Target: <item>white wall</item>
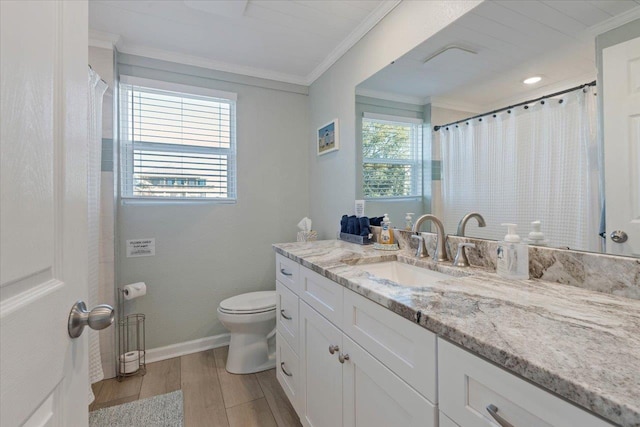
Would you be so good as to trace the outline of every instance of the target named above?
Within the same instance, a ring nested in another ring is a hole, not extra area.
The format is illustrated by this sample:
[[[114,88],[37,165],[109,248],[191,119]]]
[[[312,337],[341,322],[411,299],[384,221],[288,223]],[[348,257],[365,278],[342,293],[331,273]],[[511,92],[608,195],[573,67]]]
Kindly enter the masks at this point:
[[[115,307],[114,288],[115,267],[114,246],[114,200],[113,173],[112,169],[103,167],[101,172],[100,207],[99,260],[99,303],[109,304]],[[109,86],[103,98],[102,127],[102,139],[112,140],[113,135],[113,98],[114,76],[114,55],[112,49],[89,47],[89,62],[91,66]],[[114,326],[99,332],[101,356],[105,378],[111,378],[115,376],[115,323]],[[103,164],[113,164],[113,159],[103,159]],[[107,150],[108,154],[112,155],[112,150]]]
[[[355,96],[355,86],[410,50],[479,4],[480,0],[467,1],[405,1],[401,3],[338,61],[310,86],[310,132],[308,138],[313,141],[318,127],[334,118],[340,119],[340,150],[321,156],[316,156],[315,148],[309,151],[310,213],[320,238],[335,238],[342,213],[352,212],[356,191]]]
[[[308,130],[310,126],[306,89],[252,78],[243,78],[200,68],[124,55],[119,64],[120,73],[207,87],[237,93],[237,149],[238,191],[236,204],[189,204],[119,205],[117,234],[119,239],[118,285],[141,281],[147,282],[148,295],[131,302],[127,310],[146,314],[146,348],[154,348],[225,333],[225,329],[217,318],[216,308],[223,299],[246,292],[275,289],[275,267],[272,243],[295,241],[298,221],[309,213],[307,161],[309,147]],[[156,253],[155,257],[125,258],[125,240],[137,238],[156,238]]]

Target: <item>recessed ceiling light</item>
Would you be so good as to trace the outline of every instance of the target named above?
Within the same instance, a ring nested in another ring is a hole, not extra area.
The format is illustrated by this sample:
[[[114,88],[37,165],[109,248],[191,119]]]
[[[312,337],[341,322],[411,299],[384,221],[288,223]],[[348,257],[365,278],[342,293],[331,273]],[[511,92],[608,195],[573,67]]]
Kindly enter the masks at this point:
[[[532,76],[534,77],[530,77],[522,81],[525,84],[531,85],[539,82],[542,80],[542,77],[538,76]]]

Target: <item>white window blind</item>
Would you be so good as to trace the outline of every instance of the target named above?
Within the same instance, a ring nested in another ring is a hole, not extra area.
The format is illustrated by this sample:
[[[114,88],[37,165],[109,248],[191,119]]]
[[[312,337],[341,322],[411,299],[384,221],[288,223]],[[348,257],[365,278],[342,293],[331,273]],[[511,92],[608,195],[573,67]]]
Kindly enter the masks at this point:
[[[187,199],[234,201],[236,197],[236,150],[235,117],[236,95],[232,93],[212,91],[207,89],[123,76],[121,80],[120,105],[122,197],[148,200]]]
[[[362,124],[363,166],[363,194],[366,199],[385,198],[419,197],[422,193],[422,120],[369,113],[364,113]]]

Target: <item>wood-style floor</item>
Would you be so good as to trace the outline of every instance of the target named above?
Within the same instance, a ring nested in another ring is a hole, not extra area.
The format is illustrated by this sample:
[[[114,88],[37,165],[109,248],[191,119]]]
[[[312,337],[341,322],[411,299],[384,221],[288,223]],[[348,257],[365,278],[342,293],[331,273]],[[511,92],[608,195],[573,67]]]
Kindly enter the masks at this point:
[[[95,400],[89,407],[90,411],[167,393],[182,389],[184,402],[184,427],[213,426],[244,427],[301,426],[298,417],[277,381],[274,369],[256,374],[236,375],[228,373],[225,369],[228,347],[215,349],[158,362],[147,364],[147,375],[130,377],[120,382],[115,379],[104,380],[93,385]]]

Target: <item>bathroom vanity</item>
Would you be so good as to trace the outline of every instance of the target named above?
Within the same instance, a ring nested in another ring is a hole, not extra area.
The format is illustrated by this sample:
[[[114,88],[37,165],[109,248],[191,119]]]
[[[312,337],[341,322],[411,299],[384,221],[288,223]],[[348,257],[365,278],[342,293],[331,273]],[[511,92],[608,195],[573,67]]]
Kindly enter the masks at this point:
[[[461,269],[427,259],[418,260],[407,252],[382,253],[369,247],[338,241],[323,242],[274,244],[276,255],[277,325],[277,377],[304,425],[311,426],[519,426],[640,426],[640,341],[636,335],[640,321],[640,301],[537,280],[507,281],[485,270],[474,268]],[[445,275],[426,280],[426,287],[398,274],[389,276],[369,267],[390,260]]]

